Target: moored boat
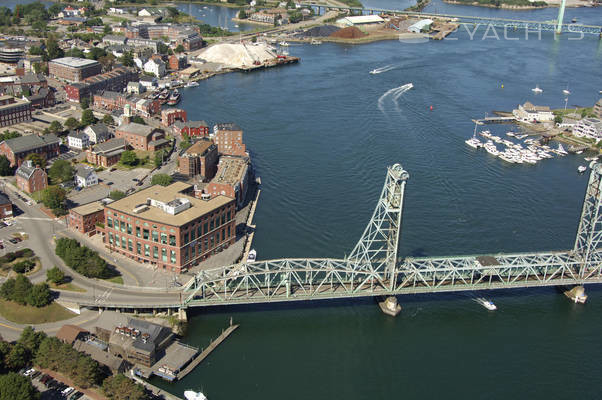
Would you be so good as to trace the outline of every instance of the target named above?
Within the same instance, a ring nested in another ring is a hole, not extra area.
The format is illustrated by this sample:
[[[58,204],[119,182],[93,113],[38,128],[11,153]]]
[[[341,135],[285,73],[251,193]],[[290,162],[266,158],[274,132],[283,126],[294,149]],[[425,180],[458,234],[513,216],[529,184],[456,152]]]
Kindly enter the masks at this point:
[[[175,105],[179,103],[181,95],[177,89],[175,89],[170,95],[167,102],[168,105]]]

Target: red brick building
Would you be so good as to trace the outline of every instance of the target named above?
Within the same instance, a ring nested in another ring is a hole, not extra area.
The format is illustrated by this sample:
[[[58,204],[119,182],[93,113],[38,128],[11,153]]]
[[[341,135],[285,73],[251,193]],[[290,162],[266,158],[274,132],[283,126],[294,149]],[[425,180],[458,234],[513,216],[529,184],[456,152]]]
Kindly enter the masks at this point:
[[[1,193],[0,194],[0,218],[12,217],[13,215],[12,204],[9,199],[5,194]]]
[[[139,115],[144,117],[148,117],[159,113],[161,109],[161,102],[157,99],[145,99],[135,95],[110,91],[101,91],[93,95],[93,104],[95,107],[109,111],[122,110],[127,105],[129,105],[133,115]]]
[[[124,138],[129,145],[130,146],[135,149],[149,151],[155,151],[169,143],[164,139],[165,135],[163,131],[149,126],[135,123],[129,123],[117,127],[115,131],[115,138]]]
[[[15,175],[17,187],[25,192],[32,193],[45,189],[48,185],[47,173],[39,167],[32,164],[31,160],[27,160],[18,168]]]
[[[55,96],[53,88],[44,87],[39,89],[36,93],[26,97],[29,102],[30,102],[33,109],[40,109],[55,106]]]
[[[65,57],[52,60],[48,62],[48,71],[50,76],[56,78],[65,80],[69,82],[79,82],[83,81],[87,78],[100,74],[102,71],[102,65],[97,61],[83,58],[71,57]]]
[[[212,138],[218,147],[218,150],[220,154],[236,156],[247,156],[246,151],[246,147],[243,141],[243,131],[237,124],[231,123],[222,123],[214,125],[214,132],[213,130]]]
[[[114,138],[95,145],[94,144],[93,148],[86,151],[86,158],[89,163],[107,168],[119,162],[123,152],[127,150],[127,143],[125,139],[121,138]]]
[[[176,182],[166,187],[155,185],[109,204],[105,206],[104,241],[107,247],[138,262],[147,263],[169,271],[181,272],[233,244],[236,236],[235,205],[233,200],[224,196],[218,196],[209,200],[201,200],[188,195],[192,187],[182,182]]]
[[[208,194],[213,198],[217,196],[226,196],[236,200],[237,207],[241,207],[245,199],[248,185],[250,161],[248,157],[242,157],[222,156],[219,161],[217,173],[204,189],[202,193],[195,193],[195,196],[202,197],[202,194]]]
[[[31,103],[27,101],[19,100],[11,96],[6,95],[4,96],[0,96],[0,127],[8,126],[24,122],[28,122],[32,120],[31,107]]]
[[[70,209],[69,215],[67,219],[67,224],[69,228],[79,231],[81,233],[92,237],[96,232],[96,224],[99,223],[104,224],[105,220],[104,213],[104,205],[100,202],[93,202],[81,206]]]
[[[65,86],[67,100],[75,102],[79,102],[82,98],[91,96],[99,91],[106,90],[120,92],[127,87],[128,82],[133,81],[138,81],[138,73],[134,70],[123,67],[116,67],[112,71],[102,74],[96,75],[86,79],[82,82],[75,83]]]
[[[211,140],[204,139],[197,142],[187,149],[183,155],[179,159],[179,172],[182,174],[190,177],[199,175],[203,177],[203,180],[208,180],[212,178],[217,171],[217,166],[219,158],[217,147]]]
[[[161,111],[161,121],[164,126],[168,127],[172,125],[178,121],[183,122],[187,122],[187,114],[185,110],[174,108],[168,108]]]
[[[174,129],[178,134],[182,135],[186,135],[190,137],[209,137],[209,127],[206,122],[201,120],[202,121],[193,121],[179,122],[179,121],[174,124]]]
[[[170,55],[168,59],[168,63],[169,69],[176,71],[185,68],[187,64],[187,61],[186,56],[173,54],[174,55]]]
[[[60,140],[55,134],[50,134],[39,136],[33,134],[25,136],[10,139],[0,142],[0,153],[6,156],[9,160],[12,166],[20,166],[27,156],[32,153],[37,153],[42,155],[47,160],[48,160],[59,155],[60,151]]]

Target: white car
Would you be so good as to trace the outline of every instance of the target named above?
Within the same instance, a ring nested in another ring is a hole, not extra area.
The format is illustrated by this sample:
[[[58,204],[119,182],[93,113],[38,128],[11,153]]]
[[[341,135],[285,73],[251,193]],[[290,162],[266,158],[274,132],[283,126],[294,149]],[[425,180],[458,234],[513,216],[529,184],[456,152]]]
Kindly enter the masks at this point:
[[[60,393],[64,396],[65,396],[72,392],[74,389],[73,387],[69,387],[65,389]]]
[[[24,373],[24,376],[29,376],[35,372],[35,369],[32,368],[28,370]]]

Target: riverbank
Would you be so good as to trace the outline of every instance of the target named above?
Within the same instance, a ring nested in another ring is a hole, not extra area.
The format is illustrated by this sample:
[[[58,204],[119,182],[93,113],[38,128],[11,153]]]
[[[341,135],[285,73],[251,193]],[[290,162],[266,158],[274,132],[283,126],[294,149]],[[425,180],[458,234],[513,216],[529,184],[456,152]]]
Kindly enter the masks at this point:
[[[448,4],[472,6],[489,8],[493,8],[511,10],[534,10],[548,8],[556,8],[560,6],[561,2],[559,1],[538,1],[533,3],[533,5],[521,5],[505,4],[501,1],[499,5],[487,3],[481,3],[477,1],[444,0],[441,1]],[[591,5],[585,4],[579,0],[566,0],[566,8],[572,8],[591,7]],[[541,5],[536,5],[540,3],[544,3]]]
[[[234,22],[247,24],[251,24],[261,26],[267,27],[271,27],[275,26],[273,24],[255,21],[248,19],[242,19],[235,17],[234,17],[230,19]]]

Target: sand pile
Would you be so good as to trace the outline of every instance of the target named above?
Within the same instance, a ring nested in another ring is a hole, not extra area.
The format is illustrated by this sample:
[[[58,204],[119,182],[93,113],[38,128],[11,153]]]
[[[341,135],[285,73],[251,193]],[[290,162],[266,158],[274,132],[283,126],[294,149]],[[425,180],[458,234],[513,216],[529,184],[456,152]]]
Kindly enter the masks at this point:
[[[209,62],[224,64],[229,67],[237,68],[245,66],[249,67],[253,65],[255,61],[263,62],[274,59],[277,55],[272,51],[271,47],[264,43],[250,44],[245,44],[237,43],[233,44],[223,43],[210,46],[199,54],[200,57]]]
[[[338,38],[351,39],[361,38],[365,36],[366,36],[363,32],[356,27],[354,26],[349,26],[351,27],[344,28],[337,31],[331,34],[330,37]]]

